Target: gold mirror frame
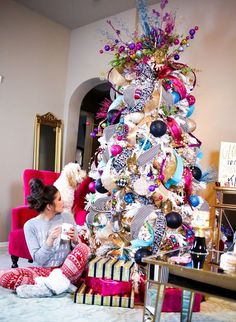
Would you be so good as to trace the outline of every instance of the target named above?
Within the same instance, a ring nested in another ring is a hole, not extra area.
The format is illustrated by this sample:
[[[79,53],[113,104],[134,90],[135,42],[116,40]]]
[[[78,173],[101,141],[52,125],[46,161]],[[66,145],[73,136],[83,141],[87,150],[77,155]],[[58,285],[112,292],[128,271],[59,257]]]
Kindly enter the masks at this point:
[[[34,142],[34,169],[39,170],[48,170],[57,172],[61,172],[61,161],[62,129],[62,121],[56,118],[52,113],[49,112],[41,116],[37,114],[35,119]],[[53,149],[48,148],[46,152],[46,158],[50,157],[54,162],[54,169],[48,165],[47,165],[45,159],[44,161],[40,148],[42,151],[42,145],[43,139],[46,143],[44,145],[52,143]],[[47,130],[45,135],[45,129]],[[47,135],[47,137],[44,136]]]

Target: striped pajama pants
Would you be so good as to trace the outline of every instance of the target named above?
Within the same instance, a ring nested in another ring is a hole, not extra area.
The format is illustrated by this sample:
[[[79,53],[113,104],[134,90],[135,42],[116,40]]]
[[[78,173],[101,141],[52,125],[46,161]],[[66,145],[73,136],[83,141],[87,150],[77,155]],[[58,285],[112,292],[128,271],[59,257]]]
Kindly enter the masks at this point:
[[[27,284],[31,284],[31,285],[35,284],[35,278],[41,276],[46,277],[50,274],[52,270],[59,267],[27,267],[25,268],[16,268],[5,271],[0,271],[0,286],[10,289],[14,290],[20,285]],[[71,253],[69,253],[65,260],[63,264],[60,268],[63,274],[70,280],[72,284],[76,283],[84,270],[87,263],[90,251],[87,245],[80,243],[73,249]]]

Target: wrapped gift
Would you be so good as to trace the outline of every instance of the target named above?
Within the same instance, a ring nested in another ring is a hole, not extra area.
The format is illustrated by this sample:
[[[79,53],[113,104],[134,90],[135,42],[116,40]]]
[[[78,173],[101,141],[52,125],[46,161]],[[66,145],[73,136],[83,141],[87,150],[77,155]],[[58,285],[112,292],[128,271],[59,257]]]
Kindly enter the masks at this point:
[[[129,308],[133,308],[134,306],[134,293],[131,289],[131,293],[125,294],[106,296],[104,296],[93,291],[93,289],[89,287],[84,283],[83,283],[74,294],[74,302],[80,304],[96,305],[105,306],[120,307]]]
[[[134,262],[128,260],[128,261],[116,259],[111,259],[103,257],[97,257],[90,261],[89,263],[89,267],[88,276],[93,277],[101,278],[105,278],[114,280],[127,282],[130,281],[132,270],[134,266]]]
[[[94,292],[104,296],[127,294],[131,293],[132,286],[132,282],[131,281],[127,282],[111,280],[112,279],[106,279],[91,277],[86,277],[85,279],[85,283],[88,287],[92,288]]]
[[[176,288],[166,288],[165,291],[165,295],[162,308],[162,312],[181,312],[182,306],[182,289]],[[154,307],[155,305],[157,290],[156,288],[151,288],[148,290],[147,299],[147,305],[150,306]],[[195,295],[193,308],[193,312],[199,312],[200,310],[200,305],[202,298],[201,294],[196,293]]]

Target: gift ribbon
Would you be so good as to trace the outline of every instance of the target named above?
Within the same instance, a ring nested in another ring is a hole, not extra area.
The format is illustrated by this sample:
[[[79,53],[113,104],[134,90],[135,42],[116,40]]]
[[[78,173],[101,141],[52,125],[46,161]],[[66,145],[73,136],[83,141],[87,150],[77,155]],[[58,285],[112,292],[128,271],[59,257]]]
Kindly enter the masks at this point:
[[[168,190],[172,185],[176,185],[181,181],[183,172],[183,159],[174,151],[177,167],[176,165],[176,170],[172,178],[168,179],[168,180],[165,184],[165,186]]]
[[[184,99],[186,97],[187,93],[185,85],[182,82],[178,77],[169,74],[174,71],[173,70],[173,69],[167,66],[164,66],[160,71],[158,75],[159,80],[160,79],[164,79],[165,78],[171,80],[172,84],[174,88],[179,94],[181,98],[182,99]]]
[[[182,145],[182,131],[180,127],[176,121],[172,118],[171,117],[167,117],[167,126],[176,144],[180,145],[181,143]]]
[[[199,139],[196,138],[193,134],[189,133],[190,136],[196,139],[197,143],[191,143],[187,146],[192,147],[200,147],[202,143]]]

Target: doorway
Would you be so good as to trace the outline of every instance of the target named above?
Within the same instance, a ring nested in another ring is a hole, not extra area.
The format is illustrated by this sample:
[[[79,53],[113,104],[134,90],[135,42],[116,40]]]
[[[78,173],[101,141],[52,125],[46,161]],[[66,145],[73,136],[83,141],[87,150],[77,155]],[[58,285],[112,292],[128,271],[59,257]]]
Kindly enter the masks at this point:
[[[87,170],[89,169],[90,161],[95,152],[99,146],[98,137],[92,138],[90,134],[98,125],[99,120],[96,119],[96,114],[99,110],[102,104],[105,99],[110,99],[110,91],[111,87],[109,83],[105,82],[95,86],[85,95],[82,101],[81,105],[79,121],[78,127],[78,131],[76,151],[76,162],[78,162],[83,169]]]

